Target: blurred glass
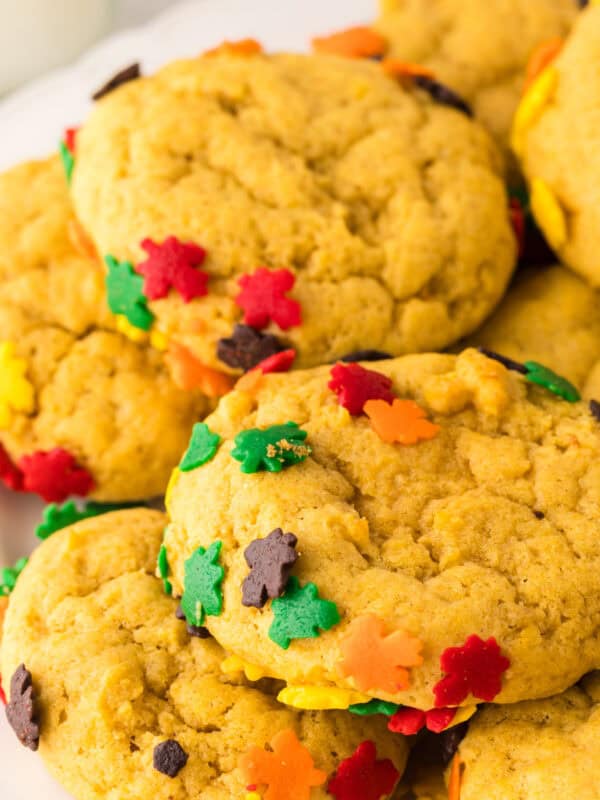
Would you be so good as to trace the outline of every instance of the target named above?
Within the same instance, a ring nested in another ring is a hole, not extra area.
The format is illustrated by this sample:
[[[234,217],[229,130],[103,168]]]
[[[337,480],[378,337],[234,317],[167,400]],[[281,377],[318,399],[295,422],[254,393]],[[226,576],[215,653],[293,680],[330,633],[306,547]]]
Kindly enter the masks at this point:
[[[72,60],[109,30],[113,16],[113,0],[0,0],[0,94],[55,67]]]

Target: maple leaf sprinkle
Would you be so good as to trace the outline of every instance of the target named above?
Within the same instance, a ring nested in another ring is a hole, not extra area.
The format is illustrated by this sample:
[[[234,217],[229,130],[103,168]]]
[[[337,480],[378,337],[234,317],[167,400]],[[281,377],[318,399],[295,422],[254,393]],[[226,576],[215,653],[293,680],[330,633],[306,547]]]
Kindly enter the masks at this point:
[[[131,507],[130,504],[106,504],[91,502],[85,504],[82,509],[78,508],[74,501],[68,501],[61,505],[52,502],[44,509],[42,522],[35,528],[35,536],[43,541],[57,531],[83,520],[121,509]]]
[[[147,259],[137,265],[136,270],[145,277],[144,286],[144,295],[151,300],[165,298],[171,288],[175,289],[186,303],[197,297],[207,295],[209,274],[197,268],[205,261],[206,251],[201,247],[191,243],[184,243],[171,235],[160,244],[148,239],[142,240],[141,247],[147,254]]]
[[[282,528],[277,528],[263,539],[254,540],[244,551],[245,560],[251,569],[242,586],[242,604],[262,609],[269,598],[273,599],[281,596],[288,582],[290,570],[299,556],[295,550],[298,538],[292,533],[283,533]]]
[[[220,360],[232,368],[247,371],[255,367],[261,362],[285,349],[285,345],[280,342],[278,338],[271,334],[265,334],[247,325],[237,324],[231,337],[220,339],[217,346],[217,355]]]
[[[306,459],[312,452],[310,446],[304,443],[307,435],[295,422],[288,422],[282,425],[276,425],[263,429],[250,429],[240,432],[235,439],[235,446],[231,453],[232,457],[241,462],[241,471],[245,473],[253,473],[263,470],[274,472],[279,472],[284,468],[298,463]]]
[[[302,588],[296,576],[291,576],[282,596],[273,600],[272,605],[274,619],[269,630],[269,638],[283,649],[288,649],[293,639],[317,638],[321,631],[329,630],[340,622],[340,615],[335,603],[320,598],[318,589],[314,583],[307,583]]]
[[[14,567],[7,567],[0,569],[0,596],[7,596],[11,594],[15,587],[19,577],[28,562],[28,557],[22,557],[15,563]]]
[[[270,270],[263,267],[258,269],[254,273],[241,276],[238,280],[241,291],[235,301],[244,311],[244,323],[256,329],[263,329],[272,321],[283,330],[300,325],[302,320],[300,303],[285,296],[293,288],[295,281],[295,275],[288,269]]]
[[[224,568],[218,562],[222,546],[221,540],[212,543],[208,549],[199,547],[185,563],[184,593],[180,603],[188,623],[196,628],[202,626],[206,615],[217,616],[221,614],[223,602],[223,596],[220,588],[225,574]]]
[[[107,255],[104,260],[108,268],[106,279],[107,300],[110,310],[116,315],[124,315],[129,323],[135,327],[146,331],[150,329],[154,320],[154,315],[147,307],[147,299],[143,292],[144,278],[135,272],[131,263],[127,261],[120,262],[111,255]]]
[[[371,741],[365,741],[359,745],[353,755],[341,762],[334,776],[330,781],[327,788],[329,794],[333,795],[337,800],[378,800],[391,794],[400,776],[392,761],[388,759],[377,761],[376,745]]]
[[[221,442],[221,436],[211,431],[206,423],[197,423],[193,426],[191,440],[178,468],[183,472],[191,471],[207,463],[214,458]]]
[[[5,709],[7,719],[21,743],[26,747],[34,751],[38,749],[40,730],[35,709],[35,698],[31,674],[22,663],[14,673],[11,681],[10,700]]]

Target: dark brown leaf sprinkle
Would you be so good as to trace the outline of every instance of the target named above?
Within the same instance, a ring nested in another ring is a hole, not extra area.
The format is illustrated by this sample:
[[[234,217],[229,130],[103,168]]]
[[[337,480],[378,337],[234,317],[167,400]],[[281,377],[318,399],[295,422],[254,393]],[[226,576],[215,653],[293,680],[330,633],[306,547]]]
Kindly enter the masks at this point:
[[[439,736],[441,748],[441,756],[444,766],[447,766],[452,760],[461,742],[464,738],[468,729],[468,722],[463,722],[442,732]]]
[[[463,98],[447,86],[427,76],[421,75],[417,75],[413,79],[415,85],[429,94],[434,101],[453,108],[471,117],[473,116],[472,109]]]
[[[339,360],[346,363],[354,363],[362,361],[366,362],[393,359],[392,355],[386,352],[372,349],[366,349],[364,350],[359,350],[353,351],[341,357]]]
[[[153,752],[153,766],[159,772],[166,775],[171,778],[175,778],[178,774],[185,766],[188,760],[188,755],[176,740],[169,739],[156,746]]]
[[[125,83],[138,79],[141,76],[140,63],[134,63],[120,71],[111,78],[99,89],[92,95],[92,100],[97,101],[110,93]]]
[[[274,335],[262,333],[247,325],[237,324],[231,337],[220,339],[217,346],[217,355],[219,359],[230,367],[242,369],[247,372],[265,359],[283,351],[285,347]]]
[[[7,719],[21,743],[25,746],[34,751],[38,749],[40,730],[34,706],[34,694],[31,674],[22,663],[15,672],[11,680],[10,695],[11,699],[6,708]]]
[[[589,406],[591,414],[593,415],[596,420],[600,421],[600,402],[593,399],[589,400]]]
[[[277,598],[282,595],[288,582],[291,569],[299,556],[295,550],[297,542],[297,537],[291,533],[284,534],[281,528],[273,530],[266,538],[254,540],[246,549],[244,555],[247,563],[251,569],[242,586],[242,605],[262,608],[269,598]]]
[[[507,369],[518,372],[525,375],[528,374],[527,368],[522,364],[507,357],[501,355],[493,351],[483,347],[479,347],[478,349],[480,353],[493,360],[495,360],[504,365]]]
[[[186,621],[186,628],[189,635],[193,637],[204,639],[211,638],[211,635],[207,628],[200,626],[194,626],[187,623],[185,615],[180,604],[178,605],[175,614],[176,618],[182,621]]]

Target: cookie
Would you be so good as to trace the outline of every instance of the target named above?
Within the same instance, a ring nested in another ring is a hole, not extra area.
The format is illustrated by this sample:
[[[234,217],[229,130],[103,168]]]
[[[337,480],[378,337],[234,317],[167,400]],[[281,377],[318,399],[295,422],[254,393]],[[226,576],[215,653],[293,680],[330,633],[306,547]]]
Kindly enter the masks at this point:
[[[593,286],[600,287],[600,269],[597,264],[596,243],[598,215],[595,197],[598,170],[594,149],[590,147],[596,110],[599,106],[600,80],[589,67],[600,51],[600,9],[592,5],[582,13],[571,35],[558,55],[538,77],[525,96],[515,118],[513,145],[521,160],[522,167],[531,189],[532,209],[540,226],[562,262],[583,277]]]
[[[136,344],[115,330],[115,320],[106,307],[103,270],[98,261],[76,244],[77,231],[65,181],[57,159],[21,165],[0,177],[0,479],[12,489],[37,492],[49,501],[60,501],[70,494],[88,495],[97,500],[120,501],[147,498],[163,493],[169,474],[187,440],[194,422],[209,409],[208,399],[197,391],[188,393],[175,386],[161,352],[145,344]]]
[[[338,687],[415,709],[433,710],[432,719],[420,712],[399,722],[397,729],[444,728],[453,718],[452,706],[470,706],[482,700],[506,703],[560,692],[600,661],[600,649],[593,622],[600,584],[595,521],[599,504],[600,425],[569,383],[531,363],[523,375],[471,349],[459,355],[417,355],[375,363],[344,365],[263,378],[260,386],[232,392],[198,430],[169,488],[167,504],[172,520],[165,537],[168,556],[189,622],[206,625],[223,646],[293,686]],[[247,590],[262,587],[260,598]]]
[[[519,361],[534,360],[546,365],[567,378],[583,391],[584,396],[591,397],[584,388],[591,372],[600,360],[600,306],[598,294],[569,270],[559,266],[553,266],[548,269],[528,271],[520,274],[497,310],[468,341],[472,346],[482,346]]]
[[[39,751],[50,771],[77,800],[154,797],[160,800],[267,798],[274,800],[316,800],[390,796],[405,764],[407,747],[403,739],[388,732],[382,718],[362,719],[346,712],[300,712],[287,709],[275,700],[276,686],[267,680],[252,685],[240,675],[230,674],[225,654],[214,640],[190,636],[176,615],[177,601],[167,595],[154,573],[166,519],[161,513],[137,509],[97,517],[52,535],[33,555],[10,600],[2,646],[2,675],[18,677],[12,684],[32,685],[32,713],[25,713],[19,692],[9,695],[15,727],[30,730],[30,721],[39,728]],[[367,795],[365,787],[387,787]]]
[[[483,797],[490,800],[542,800],[552,796],[588,800],[597,800],[600,775],[596,756],[598,738],[600,734],[600,680],[596,673],[586,679],[581,686],[571,689],[564,694],[547,700],[523,703],[504,708],[488,707],[475,717],[458,751],[462,766],[460,800],[472,800]]]
[[[526,67],[532,51],[543,42],[567,34],[580,9],[576,0],[488,0],[484,3],[474,0],[380,0],[381,15],[375,27],[387,41],[386,57],[407,62],[415,62],[432,70],[436,78],[463,96],[477,117],[492,133],[502,147],[508,151],[510,127],[524,85]]]
[[[79,219],[111,265],[129,263],[144,275],[143,296],[152,317],[148,324],[158,325],[203,366],[232,373],[285,349],[296,350],[296,368],[329,362],[357,349],[377,349],[396,354],[440,348],[477,326],[501,298],[515,261],[515,243],[508,216],[497,151],[483,129],[459,112],[437,103],[420,91],[405,89],[373,63],[324,56],[278,55],[224,55],[173,63],[152,77],[130,82],[99,102],[78,135],[72,190]],[[272,338],[253,337],[246,327]]]

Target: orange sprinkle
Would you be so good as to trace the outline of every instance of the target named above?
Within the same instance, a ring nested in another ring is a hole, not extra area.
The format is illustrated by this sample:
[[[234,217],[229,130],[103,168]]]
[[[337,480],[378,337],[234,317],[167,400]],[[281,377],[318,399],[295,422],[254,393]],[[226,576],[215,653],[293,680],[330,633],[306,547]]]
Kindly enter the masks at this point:
[[[565,41],[561,38],[555,37],[538,45],[531,54],[527,65],[523,94],[538,76],[550,63],[556,59],[562,49]]]
[[[409,677],[408,668],[421,665],[423,660],[421,654],[422,644],[420,640],[401,630],[386,634],[385,622],[374,614],[367,614],[357,618],[350,624],[347,635],[341,645],[343,659],[340,663],[342,674],[353,678],[357,688],[364,693],[374,688],[392,694],[409,687]]]
[[[448,800],[460,800],[462,776],[464,765],[457,752],[452,762],[448,788]]]
[[[383,55],[387,48],[387,43],[384,37],[368,27],[357,26],[323,37],[313,38],[312,43],[313,50],[319,53],[335,55],[351,58],[369,58]]]
[[[254,746],[240,758],[239,766],[243,773],[245,782],[253,787],[266,785],[268,789],[264,795],[264,800],[310,800],[311,788],[323,785],[327,778],[327,773],[314,768],[314,761],[308,749],[300,742],[292,729],[287,729],[277,734],[270,743],[273,752]]]
[[[79,222],[72,217],[68,222],[68,235],[72,245],[79,255],[90,259],[97,260],[97,251],[93,243]]]
[[[428,77],[433,79],[435,76],[433,71],[427,67],[417,64],[403,61],[399,59],[391,58],[384,59],[381,65],[385,73],[391,77],[398,78],[410,78],[420,76]]]
[[[415,401],[395,398],[392,404],[380,399],[368,400],[365,404],[363,410],[370,420],[372,428],[384,442],[392,443],[397,442],[404,445],[413,445],[421,441],[433,439],[439,433],[440,427],[426,419],[424,410]]]
[[[225,41],[216,47],[202,53],[203,57],[212,57],[223,54],[242,56],[249,56],[261,54],[263,51],[263,47],[257,40],[250,38],[231,41]]]
[[[220,397],[228,393],[233,387],[233,379],[226,374],[202,364],[189,350],[179,343],[172,341],[165,356],[168,365],[174,382],[180,389],[188,391],[199,388],[207,397]]]
[[[252,395],[257,392],[263,382],[263,374],[261,370],[256,368],[251,370],[239,378],[234,388]]]

